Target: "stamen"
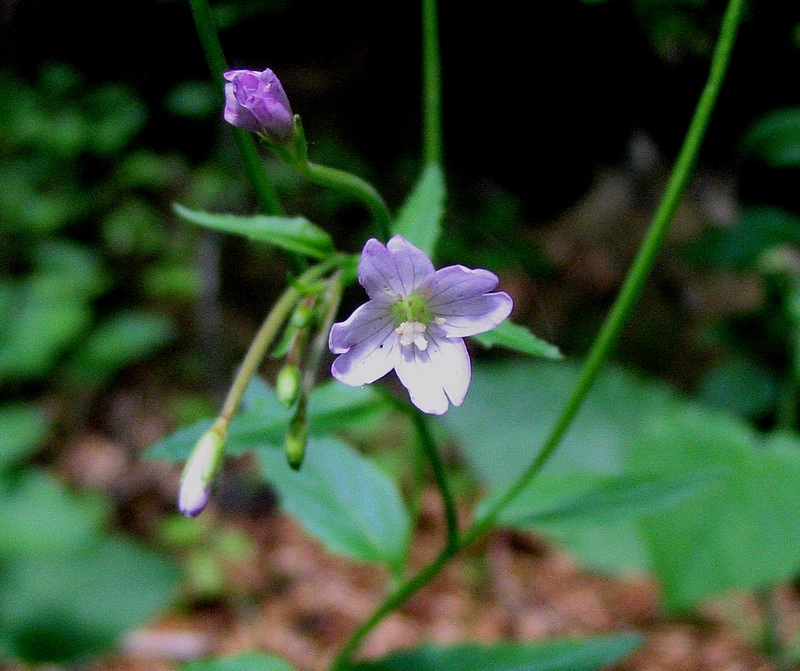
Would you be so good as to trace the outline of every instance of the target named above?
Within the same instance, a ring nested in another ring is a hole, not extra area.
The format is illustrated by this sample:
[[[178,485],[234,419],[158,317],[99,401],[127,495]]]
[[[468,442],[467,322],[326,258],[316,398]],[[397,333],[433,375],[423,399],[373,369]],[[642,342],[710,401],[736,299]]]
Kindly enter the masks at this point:
[[[407,346],[413,344],[421,351],[427,350],[428,342],[424,334],[427,328],[425,324],[418,322],[404,321],[395,330],[400,336],[400,345]]]

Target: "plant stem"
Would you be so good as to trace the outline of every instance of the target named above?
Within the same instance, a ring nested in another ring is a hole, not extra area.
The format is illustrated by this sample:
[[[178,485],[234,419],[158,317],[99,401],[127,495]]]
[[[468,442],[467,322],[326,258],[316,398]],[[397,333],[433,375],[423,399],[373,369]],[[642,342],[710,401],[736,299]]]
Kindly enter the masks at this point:
[[[378,237],[385,242],[390,236],[391,213],[379,192],[368,182],[348,172],[306,161],[296,161],[292,163],[302,175],[311,181],[322,186],[333,188],[349,194],[360,201],[367,207],[371,214],[377,230]]]
[[[435,481],[440,492],[444,508],[447,532],[446,541],[446,547],[457,548],[459,540],[459,531],[455,501],[449,486],[445,465],[442,460],[436,442],[431,433],[427,419],[421,412],[407,406],[407,410],[415,427],[423,451],[431,465]]]
[[[702,92],[664,195],[634,262],[604,324],[592,347],[577,384],[538,455],[516,482],[491,508],[487,513],[462,535],[457,547],[446,545],[434,561],[390,595],[357,630],[339,654],[331,667],[333,671],[342,671],[349,658],[378,623],[434,578],[454,555],[471,544],[490,528],[503,508],[530,483],[554,452],[582,404],[640,295],[692,171],[729,63],[745,0],[729,0],[712,60],[708,80]]]
[[[422,0],[423,90],[423,152],[425,165],[442,164],[443,144],[442,138],[441,93],[441,68],[438,32],[437,0]]]
[[[240,128],[231,126],[235,142],[243,161],[246,173],[251,181],[262,208],[266,214],[277,216],[283,214],[283,210],[275,190],[264,170],[258,151],[257,144],[253,134]],[[214,84],[221,90],[221,76],[228,68],[220,42],[211,10],[207,0],[189,0],[195,25]]]
[[[576,385],[541,450],[520,478],[492,507],[471,531],[470,536],[475,538],[491,525],[503,508],[517,496],[539,472],[554,452],[571,424],[610,353],[641,294],[689,180],[723,82],[734,44],[745,0],[730,0],[722,22],[720,33],[711,62],[709,77],[702,92],[664,194],[643,242],[611,310],[591,348]]]
[[[289,286],[275,304],[267,316],[251,344],[237,373],[220,412],[219,419],[228,424],[236,411],[250,380],[256,372],[268,349],[274,341],[278,334],[280,329],[301,297],[301,291],[294,286]],[[341,257],[337,256],[322,262],[308,270],[299,277],[296,284],[301,285],[311,283],[318,279],[341,262]]]

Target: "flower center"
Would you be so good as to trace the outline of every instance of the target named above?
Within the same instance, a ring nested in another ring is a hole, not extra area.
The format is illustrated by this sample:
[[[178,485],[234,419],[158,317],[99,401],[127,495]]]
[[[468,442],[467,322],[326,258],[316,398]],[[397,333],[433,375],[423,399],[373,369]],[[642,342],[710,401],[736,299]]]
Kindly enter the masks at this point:
[[[392,313],[398,324],[396,331],[400,337],[400,344],[405,346],[414,344],[419,350],[425,351],[428,345],[428,340],[425,334],[428,324],[434,320],[433,316],[424,297],[418,294],[413,294],[404,298],[398,295],[398,299],[391,309]]]

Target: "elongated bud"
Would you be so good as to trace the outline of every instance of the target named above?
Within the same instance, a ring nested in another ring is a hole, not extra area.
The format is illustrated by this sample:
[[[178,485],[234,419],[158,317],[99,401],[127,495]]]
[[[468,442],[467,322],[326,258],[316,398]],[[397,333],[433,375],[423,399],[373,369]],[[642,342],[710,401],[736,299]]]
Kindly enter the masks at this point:
[[[243,70],[232,70],[224,73],[226,102],[224,110],[224,119],[233,125],[257,133],[279,145],[290,143],[295,134],[295,122],[287,96],[277,76],[269,68],[263,71]]]
[[[209,499],[213,483],[221,468],[225,449],[225,437],[217,427],[213,427],[200,438],[187,461],[181,476],[181,485],[178,500],[178,508],[186,517],[195,517],[205,508]]]
[[[287,408],[292,406],[297,399],[300,388],[300,372],[297,365],[289,363],[283,366],[276,379],[276,392],[279,399]]]
[[[293,470],[299,470],[304,459],[308,437],[308,425],[306,415],[304,400],[302,398],[297,411],[290,421],[286,434],[284,446],[288,464]]]

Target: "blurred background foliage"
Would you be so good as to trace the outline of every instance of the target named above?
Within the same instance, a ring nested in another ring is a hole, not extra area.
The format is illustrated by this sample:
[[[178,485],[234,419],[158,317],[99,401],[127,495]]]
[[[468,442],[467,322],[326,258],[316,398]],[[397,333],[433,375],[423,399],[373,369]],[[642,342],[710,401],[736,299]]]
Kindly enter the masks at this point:
[[[120,431],[115,399],[134,388],[175,425],[200,417],[224,388],[231,370],[288,270],[282,259],[244,242],[196,230],[176,220],[170,204],[247,214],[258,210],[220,115],[221,88],[209,78],[186,2],[177,0],[110,3],[3,0],[0,15],[0,316],[0,655],[36,661],[73,659],[97,652],[176,598],[175,555],[182,556],[184,594],[215,595],[220,588],[218,556],[248,552],[241,538],[197,552],[197,535],[171,516],[173,491],[162,485],[149,512],[166,520],[160,534],[137,520],[138,497],[64,475],[62,455],[77,436],[99,432],[123,446],[127,464],[158,435]],[[446,159],[451,196],[439,260],[493,268],[517,302],[516,318],[578,359],[596,332],[654,207],[703,82],[724,3],[716,0],[578,0],[529,6],[507,0],[473,9],[445,0],[441,4]],[[761,429],[796,429],[800,344],[800,114],[800,11],[793,2],[752,2],[697,172],[650,288],[619,349],[619,361]],[[307,130],[313,160],[351,170],[372,181],[397,208],[418,174],[420,86],[418,7],[415,3],[331,3],[318,0],[253,0],[215,4],[229,62],[235,67],[276,70]],[[330,230],[349,251],[358,250],[365,233],[365,213],[334,195],[303,183],[267,156],[264,161],[290,213],[302,213]],[[617,566],[618,557],[596,557],[597,537],[564,524],[553,532],[585,559],[604,568]],[[487,480],[471,428],[455,415],[453,427],[477,470]],[[661,541],[629,535],[635,565],[660,569],[648,550]],[[625,428],[616,448],[634,441],[625,417],[608,411],[600,424]],[[694,602],[699,588],[678,584],[669,593],[676,604]],[[796,569],[793,558],[778,555],[770,580]],[[496,411],[490,395],[481,407]],[[480,376],[472,396],[482,397]]]

